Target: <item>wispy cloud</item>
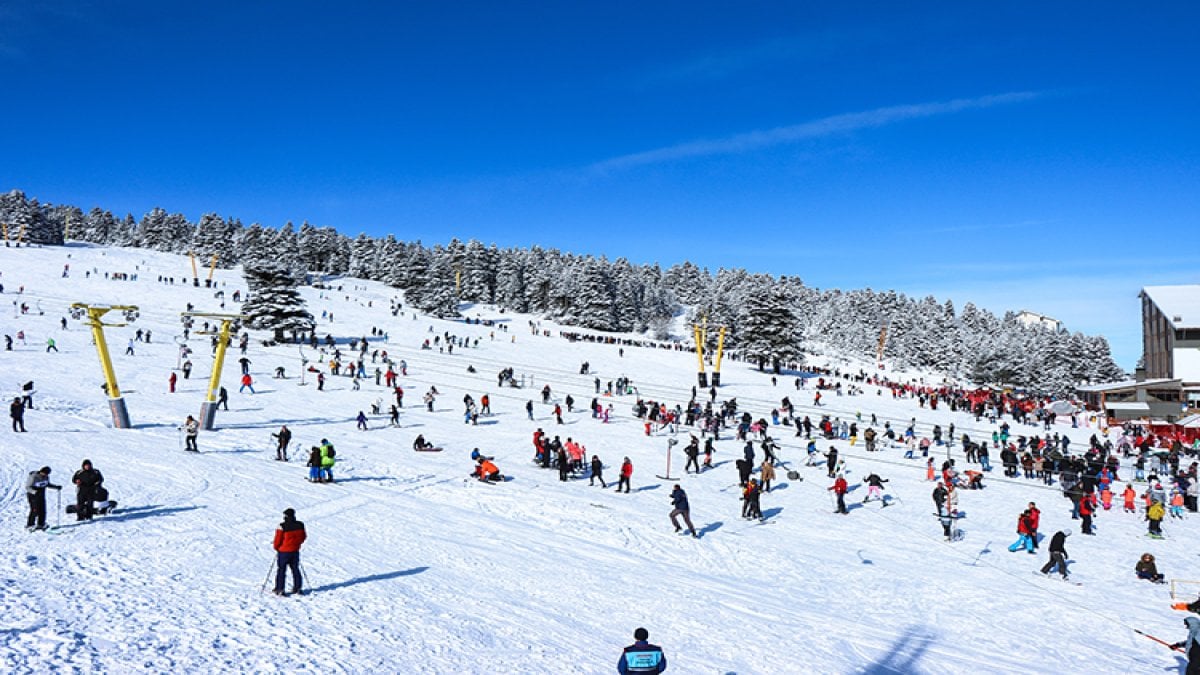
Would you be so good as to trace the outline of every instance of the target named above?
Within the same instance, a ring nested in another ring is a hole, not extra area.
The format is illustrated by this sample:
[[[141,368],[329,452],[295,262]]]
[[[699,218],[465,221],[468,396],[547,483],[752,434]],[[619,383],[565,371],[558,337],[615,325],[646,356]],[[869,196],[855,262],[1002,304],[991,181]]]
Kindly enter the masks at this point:
[[[801,141],[885,126],[899,122],[1028,101],[1040,96],[1037,92],[1012,92],[981,97],[954,99],[949,101],[891,106],[866,111],[840,114],[789,126],[741,133],[719,139],[703,139],[607,159],[590,166],[593,170],[608,171],[706,156],[737,154]]]

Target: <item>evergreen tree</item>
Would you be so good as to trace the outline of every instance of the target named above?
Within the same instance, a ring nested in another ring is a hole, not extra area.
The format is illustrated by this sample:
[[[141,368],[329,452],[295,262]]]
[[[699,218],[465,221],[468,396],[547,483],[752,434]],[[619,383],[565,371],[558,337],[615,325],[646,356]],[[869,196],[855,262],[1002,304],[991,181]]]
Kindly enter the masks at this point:
[[[782,362],[800,360],[800,329],[793,307],[793,301],[785,285],[774,283],[768,276],[757,279],[754,291],[745,306],[739,323],[738,344],[740,350],[750,359],[757,362],[759,370],[763,370],[766,364],[770,363],[775,373],[780,373]]]
[[[314,318],[305,308],[305,303],[297,288],[299,282],[294,272],[285,262],[258,262],[246,265],[243,271],[250,297],[242,304],[242,313],[248,316],[247,324],[252,328],[272,330],[276,341],[281,342],[286,339],[286,332],[306,333],[315,329]]]

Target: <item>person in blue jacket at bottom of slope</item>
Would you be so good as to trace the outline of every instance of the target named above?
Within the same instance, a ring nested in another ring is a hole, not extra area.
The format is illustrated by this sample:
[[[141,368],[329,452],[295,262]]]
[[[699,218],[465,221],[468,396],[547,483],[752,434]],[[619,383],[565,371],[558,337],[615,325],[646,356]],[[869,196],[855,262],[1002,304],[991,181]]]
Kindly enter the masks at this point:
[[[635,643],[625,648],[618,662],[617,671],[623,675],[635,673],[663,673],[667,667],[667,660],[660,647],[647,642],[649,635],[647,629],[639,627],[634,632]]]

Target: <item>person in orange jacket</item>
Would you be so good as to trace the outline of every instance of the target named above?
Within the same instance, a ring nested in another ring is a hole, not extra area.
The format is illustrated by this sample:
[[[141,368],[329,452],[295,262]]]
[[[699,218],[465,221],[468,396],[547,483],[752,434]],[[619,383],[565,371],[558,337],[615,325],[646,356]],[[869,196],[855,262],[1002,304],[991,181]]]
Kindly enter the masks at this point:
[[[475,474],[481,481],[500,482],[503,478],[495,464],[489,459],[482,457],[477,458],[478,464]]]
[[[1100,494],[1102,507],[1106,510],[1111,510],[1113,495],[1111,489],[1106,485]]]
[[[1124,505],[1124,511],[1130,513],[1136,513],[1135,501],[1137,494],[1130,484],[1127,484],[1123,493]]]
[[[283,511],[284,520],[275,531],[273,547],[277,554],[277,571],[274,591],[275,595],[283,596],[287,569],[291,568],[293,581],[291,594],[303,593],[303,585],[300,570],[300,549],[306,538],[305,524],[295,519],[295,509],[289,508]]]
[[[848,484],[843,475],[839,473],[833,485],[827,489],[834,492],[837,497],[837,509],[836,513],[848,514],[848,510],[845,504],[844,496],[848,490]]]

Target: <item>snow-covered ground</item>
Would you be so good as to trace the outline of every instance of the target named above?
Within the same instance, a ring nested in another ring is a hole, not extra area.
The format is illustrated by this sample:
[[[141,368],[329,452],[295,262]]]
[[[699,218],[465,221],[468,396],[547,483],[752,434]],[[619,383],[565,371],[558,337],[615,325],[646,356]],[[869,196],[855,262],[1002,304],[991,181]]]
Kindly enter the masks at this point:
[[[1098,537],[1082,537],[1059,490],[1023,480],[989,479],[987,489],[961,494],[963,540],[946,544],[934,515],[923,463],[892,449],[872,457],[840,440],[852,485],[872,470],[889,479],[896,506],[859,505],[865,487],[850,492],[851,514],[834,515],[824,468],[805,468],[802,448],[786,427],[774,428],[786,465],[774,490],[763,497],[766,525],[741,520],[736,469],[741,443],[720,440],[713,471],[682,478],[701,539],[675,535],[667,518],[671,482],[655,477],[666,469],[667,435],[647,437],[631,413],[633,396],[602,398],[616,413],[607,425],[585,413],[594,381],[628,376],[644,397],[684,404],[696,379],[693,353],[579,343],[531,334],[527,317],[480,307],[466,313],[503,322],[509,330],[389,313],[394,290],[372,282],[340,280],[343,291],[303,289],[311,311],[334,313],[318,329],[343,338],[387,330],[389,356],[408,365],[400,429],[376,415],[363,433],[353,418],[389,392],[368,378],[358,392],[345,377],[329,377],[324,392],[300,384],[298,347],[249,348],[257,394],[238,394],[236,351],[226,360],[223,381],[231,392],[230,411],[217,413],[218,430],[200,434],[200,455],[184,453],[177,426],[200,407],[212,362],[206,336],[193,336],[195,371],[169,395],[166,380],[177,364],[179,315],[191,301],[198,311],[221,311],[211,290],[180,283],[191,274],[188,259],[143,250],[72,247],[0,250],[0,334],[26,333],[13,352],[0,351],[1,385],[9,400],[31,379],[38,390],[24,435],[0,430],[0,560],[0,668],[8,672],[152,672],[477,673],[612,672],[635,627],[646,626],[676,673],[1170,672],[1183,661],[1133,628],[1174,641],[1183,637],[1182,614],[1169,609],[1168,587],[1135,580],[1132,569],[1141,552],[1152,551],[1168,578],[1200,579],[1194,519],[1165,522],[1166,540],[1147,540],[1143,519],[1114,510],[1097,517]],[[65,515],[59,535],[24,531],[26,473],[48,463],[63,483],[86,456],[103,472],[119,512],[77,525]],[[106,332],[135,429],[111,429],[97,356],[81,323],[58,324],[74,302],[137,304],[142,315],[135,324]],[[633,493],[619,494],[532,465],[531,433],[537,428],[579,441],[603,459],[611,486],[623,455],[634,462]],[[993,429],[964,415],[926,409],[869,390],[862,397],[825,396],[824,413],[905,422],[915,416],[925,434],[935,422],[981,437]],[[309,530],[302,557],[313,593],[285,599],[260,592],[272,563],[272,532],[289,506]],[[1034,574],[1047,556],[1008,552],[1019,512],[1032,499],[1041,506],[1044,535],[1068,527],[1074,586]],[[812,394],[727,360],[719,401],[735,395],[743,408],[763,417],[786,394],[808,415]],[[309,484],[304,455],[323,437],[338,448],[337,483]],[[493,455],[509,482],[489,486],[467,479],[473,446]],[[578,403],[560,427],[537,393],[544,383]],[[450,354],[420,349],[421,341],[446,332],[480,342]],[[464,425],[462,397],[489,394],[494,415]],[[274,462],[272,434],[284,423],[295,432],[291,463]],[[509,365],[532,387],[498,389],[495,374]],[[215,276],[227,295],[245,287],[239,273],[220,269]],[[417,433],[446,448],[442,453],[414,453],[410,447]],[[122,355],[136,328],[152,330],[152,342]],[[1094,430],[1058,425],[1080,449]],[[442,393],[432,414],[419,405],[431,384]],[[103,272],[137,273],[138,281],[107,281]],[[682,444],[676,447],[670,475],[682,473]],[[12,300],[28,303],[31,313],[14,316]],[[535,421],[526,420],[524,404],[535,399]],[[46,337],[56,339],[60,353],[45,353]],[[159,275],[176,276],[176,286],[156,282]],[[271,378],[281,364],[288,379]],[[595,375],[578,374],[585,360]]]

